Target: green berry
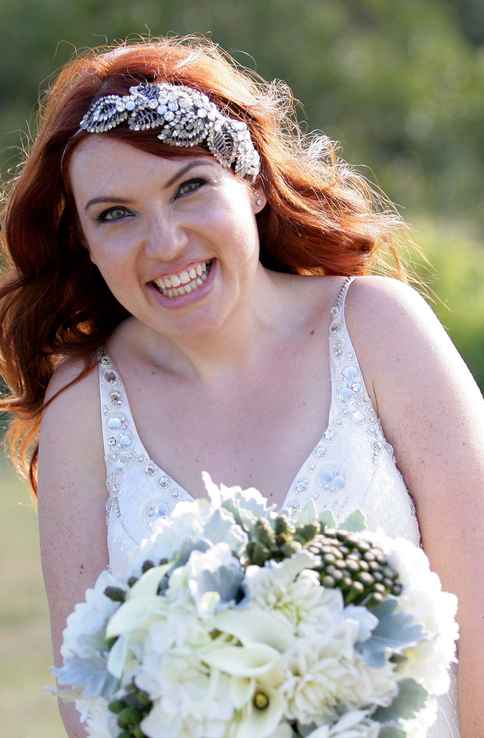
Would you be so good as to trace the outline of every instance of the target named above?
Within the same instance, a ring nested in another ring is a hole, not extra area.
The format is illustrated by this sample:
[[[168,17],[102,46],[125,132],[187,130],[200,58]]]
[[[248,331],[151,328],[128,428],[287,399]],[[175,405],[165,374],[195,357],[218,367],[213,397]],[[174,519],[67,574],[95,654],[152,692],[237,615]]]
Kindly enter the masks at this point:
[[[355,573],[360,571],[360,566],[358,562],[354,560],[348,559],[346,561],[346,567],[350,572],[354,572]]]
[[[108,706],[109,710],[113,713],[118,714],[125,708],[126,704],[123,700],[115,700],[111,702],[110,702]]]
[[[358,580],[362,582],[365,586],[371,586],[375,584],[374,580],[372,576],[366,572],[362,572],[358,574]]]
[[[105,641],[105,645],[107,650],[111,650],[111,649],[114,645],[118,639],[119,636],[112,636],[114,637],[106,638]]]
[[[117,602],[123,603],[126,598],[126,593],[122,588],[111,586],[107,586],[104,591],[105,596],[112,600],[112,601]]]
[[[269,558],[269,551],[263,546],[259,543],[255,542],[253,547],[251,559],[254,564],[258,566],[263,566]]]
[[[137,709],[133,707],[127,707],[121,711],[118,716],[118,723],[119,727],[123,728],[127,728],[131,726],[137,725],[143,718],[142,713]]]
[[[282,515],[275,518],[274,525],[274,531],[276,535],[285,535],[291,531],[288,521],[286,517]]]
[[[281,550],[287,558],[288,558],[297,553],[303,548],[300,543],[296,541],[291,541],[293,542],[285,543],[281,548]]]
[[[273,547],[275,543],[274,532],[267,521],[263,519],[258,519],[255,525],[253,533],[255,541],[263,546],[269,548]]]

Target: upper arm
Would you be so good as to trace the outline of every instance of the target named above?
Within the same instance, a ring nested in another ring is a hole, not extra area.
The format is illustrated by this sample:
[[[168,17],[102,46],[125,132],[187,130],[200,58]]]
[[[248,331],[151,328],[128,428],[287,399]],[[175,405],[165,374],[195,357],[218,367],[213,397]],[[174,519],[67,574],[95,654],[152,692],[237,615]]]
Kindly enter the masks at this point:
[[[484,399],[468,368],[443,327],[426,301],[409,285],[390,278],[372,276],[357,279],[348,295],[349,330],[357,336],[358,350],[373,384],[379,414],[386,437],[395,449],[396,461],[416,502],[423,544],[433,568],[441,577],[444,589],[459,594],[461,618],[474,633],[481,628],[481,639],[484,634],[484,589],[482,585],[482,567],[484,560]]]
[[[50,613],[54,660],[59,663],[59,651],[66,619],[76,603],[84,599],[85,590],[93,584],[99,572],[106,567],[108,561],[105,519],[105,473],[97,380],[97,370],[88,375],[54,399],[43,413],[39,439],[38,510],[42,566]],[[57,368],[46,393],[46,400],[78,375],[82,366],[78,361],[70,360]]]

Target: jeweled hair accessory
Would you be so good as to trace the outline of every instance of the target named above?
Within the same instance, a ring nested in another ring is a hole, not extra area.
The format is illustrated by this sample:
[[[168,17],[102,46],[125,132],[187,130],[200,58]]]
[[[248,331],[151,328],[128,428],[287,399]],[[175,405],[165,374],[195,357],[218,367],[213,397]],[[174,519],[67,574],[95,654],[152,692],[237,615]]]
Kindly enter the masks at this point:
[[[130,87],[128,95],[107,95],[95,101],[81,120],[80,128],[91,133],[104,133],[126,121],[130,130],[137,131],[155,128],[162,128],[157,138],[166,143],[183,147],[204,146],[222,166],[229,168],[233,166],[236,174],[255,180],[260,170],[260,157],[253,144],[248,127],[244,122],[232,119],[222,114],[214,103],[203,93],[190,87],[165,83],[144,83]]]

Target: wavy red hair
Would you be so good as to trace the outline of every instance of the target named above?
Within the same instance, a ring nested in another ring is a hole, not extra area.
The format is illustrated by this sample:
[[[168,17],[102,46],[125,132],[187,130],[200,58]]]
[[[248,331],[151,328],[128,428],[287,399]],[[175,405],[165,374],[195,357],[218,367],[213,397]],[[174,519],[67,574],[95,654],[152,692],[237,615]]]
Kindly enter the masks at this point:
[[[77,381],[95,366],[95,351],[128,315],[109,290],[84,248],[67,175],[70,154],[87,133],[79,132],[79,121],[93,100],[102,95],[127,93],[130,86],[141,81],[181,83],[203,91],[228,115],[246,122],[261,159],[260,182],[267,197],[267,205],[257,217],[261,245],[260,260],[265,267],[281,272],[321,275],[384,273],[408,282],[408,272],[399,256],[398,235],[405,226],[389,200],[337,156],[337,145],[324,135],[303,135],[296,121],[294,99],[287,84],[265,81],[253,72],[243,68],[214,43],[202,36],[162,38],[92,50],[66,64],[41,103],[38,133],[17,177],[8,186],[5,200],[2,245],[4,269],[0,285],[0,370],[10,394],[1,400],[0,409],[13,414],[6,436],[6,449],[17,471],[29,480],[35,493],[37,486],[38,435],[46,388],[57,364],[69,355],[83,358],[85,366]],[[163,156],[193,154],[195,149],[183,150],[161,144],[151,132],[132,132],[122,125],[105,133],[150,153]],[[386,264],[387,251],[393,258],[393,265]]]

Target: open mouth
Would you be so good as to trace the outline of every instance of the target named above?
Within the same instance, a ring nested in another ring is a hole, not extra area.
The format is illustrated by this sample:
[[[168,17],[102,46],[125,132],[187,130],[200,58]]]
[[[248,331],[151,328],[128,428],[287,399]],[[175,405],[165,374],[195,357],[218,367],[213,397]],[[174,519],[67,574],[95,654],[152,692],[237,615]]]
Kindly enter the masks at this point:
[[[214,258],[204,262],[200,262],[197,266],[170,279],[160,280],[149,282],[153,287],[164,296],[170,299],[174,299],[183,295],[189,294],[200,288],[207,279],[215,260]]]

